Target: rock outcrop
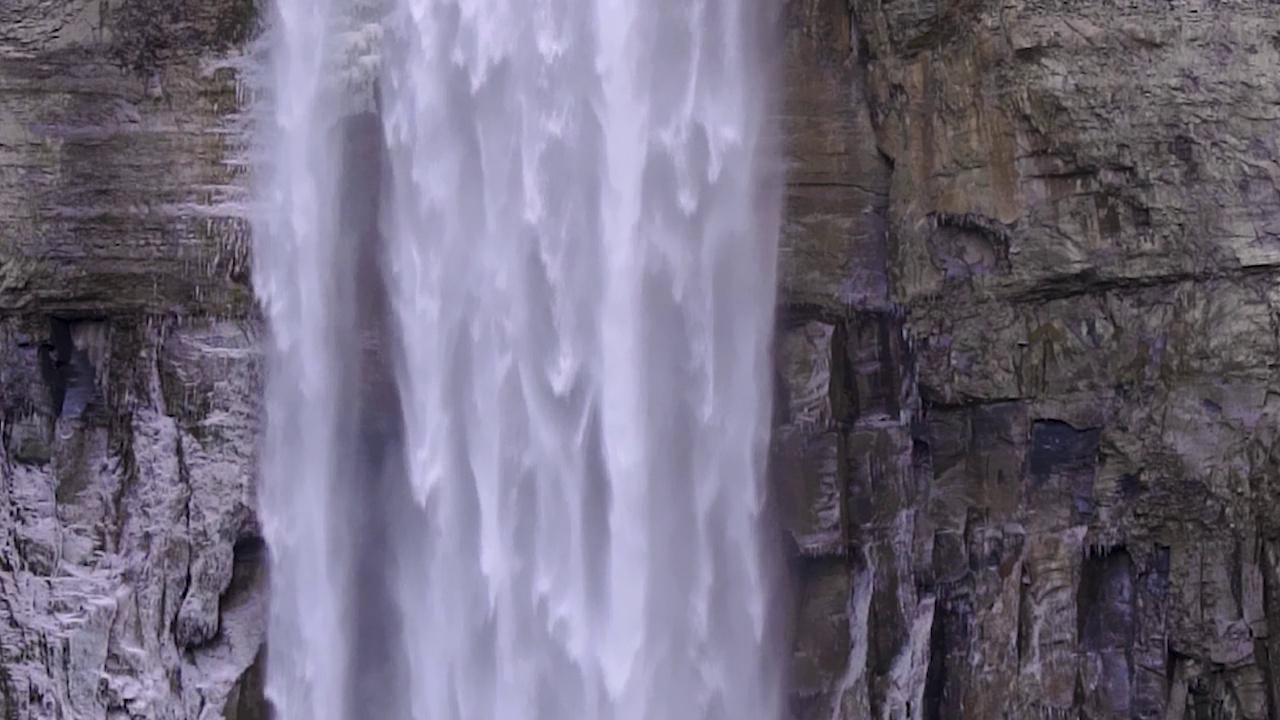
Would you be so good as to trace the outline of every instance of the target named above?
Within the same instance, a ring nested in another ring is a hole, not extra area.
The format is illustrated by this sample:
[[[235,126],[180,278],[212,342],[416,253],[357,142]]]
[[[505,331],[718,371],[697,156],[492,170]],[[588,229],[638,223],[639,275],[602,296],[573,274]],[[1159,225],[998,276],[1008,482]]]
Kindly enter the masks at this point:
[[[1280,155],[1274,130],[1280,101],[1280,9],[1264,2],[1050,2],[1046,0],[788,0],[785,119],[791,162],[782,268],[774,474],[793,553],[793,713],[797,719],[1268,718],[1280,714],[1280,628],[1280,525],[1271,509],[1280,499],[1276,365],[1280,342]],[[4,718],[263,718],[261,675],[266,562],[253,511],[261,368],[249,275],[237,68],[256,21],[253,0],[16,0],[0,5],[0,706]]]
[[[235,62],[254,22],[251,2],[18,0],[0,5],[0,715],[6,718],[262,718],[254,700],[265,612],[264,550],[253,513],[253,485],[260,393],[257,329],[247,277],[248,244],[243,215]]]
[[[788,114],[793,160],[779,361],[782,407],[774,464],[796,551],[795,713],[802,718],[1270,718],[1280,713],[1280,626],[1280,551],[1276,371],[1280,327],[1277,123],[1280,10],[1264,2],[1132,2],[796,0],[791,5]]]

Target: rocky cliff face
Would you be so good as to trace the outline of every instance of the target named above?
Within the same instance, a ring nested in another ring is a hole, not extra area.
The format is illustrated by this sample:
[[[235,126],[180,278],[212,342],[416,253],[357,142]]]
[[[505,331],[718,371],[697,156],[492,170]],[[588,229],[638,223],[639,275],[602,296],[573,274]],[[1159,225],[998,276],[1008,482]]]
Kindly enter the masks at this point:
[[[794,557],[794,714],[798,719],[913,718],[1268,718],[1280,713],[1280,634],[1280,528],[1271,510],[1280,498],[1274,359],[1280,339],[1277,111],[1280,11],[1263,2],[1096,3],[1031,0],[788,0],[785,119],[791,162],[778,345],[778,418],[773,468]],[[260,368],[248,275],[236,68],[254,20],[252,0],[13,0],[0,7],[0,703],[4,718],[260,718],[264,558],[252,511]]]
[[[252,18],[240,0],[213,3],[85,0],[17,0],[0,5],[0,715],[6,718],[255,718],[239,689],[252,684],[263,633],[264,565],[252,508],[259,391],[256,329],[245,271],[247,248],[240,202],[234,59]]]
[[[805,718],[1270,718],[1280,713],[1280,635],[1269,630],[1280,621],[1276,361],[1280,327],[1277,122],[1280,11],[1262,2],[1097,3],[1032,0],[798,0],[791,4],[789,104],[793,159],[784,314],[779,337],[781,414],[775,466],[797,552],[796,715]]]

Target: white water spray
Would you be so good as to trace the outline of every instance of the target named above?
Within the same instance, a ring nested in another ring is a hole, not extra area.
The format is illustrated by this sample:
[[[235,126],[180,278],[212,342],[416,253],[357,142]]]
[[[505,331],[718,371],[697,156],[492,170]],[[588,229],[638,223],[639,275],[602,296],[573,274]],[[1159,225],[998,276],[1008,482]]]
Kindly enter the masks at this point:
[[[281,720],[413,718],[417,720],[776,720],[781,716],[781,649],[774,644],[764,511],[779,190],[774,178],[763,3],[752,0],[511,0],[278,0],[272,43],[273,123],[264,129],[263,213],[256,230],[255,281],[272,330],[262,510],[273,562],[267,691]]]

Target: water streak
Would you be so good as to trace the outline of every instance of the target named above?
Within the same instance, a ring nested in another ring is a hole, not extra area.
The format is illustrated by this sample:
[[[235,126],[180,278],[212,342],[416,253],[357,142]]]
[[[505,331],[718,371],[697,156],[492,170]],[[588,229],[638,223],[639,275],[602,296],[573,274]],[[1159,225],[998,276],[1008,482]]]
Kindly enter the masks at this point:
[[[779,192],[773,170],[768,29],[762,2],[741,0],[279,0],[272,32],[273,123],[266,124],[254,277],[272,332],[262,512],[274,563],[268,689],[280,719],[363,718],[432,720],[774,720],[780,716],[780,648],[776,646],[764,513]]]

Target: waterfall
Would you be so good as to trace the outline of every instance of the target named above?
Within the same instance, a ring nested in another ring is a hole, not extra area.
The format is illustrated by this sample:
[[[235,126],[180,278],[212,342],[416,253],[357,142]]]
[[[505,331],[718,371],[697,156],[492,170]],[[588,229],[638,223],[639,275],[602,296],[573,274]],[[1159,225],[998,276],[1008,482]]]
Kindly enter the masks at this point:
[[[758,0],[277,0],[270,32],[269,110],[262,126],[254,280],[270,329],[260,512],[272,557],[267,693],[280,720],[778,720],[786,650],[779,646],[765,507],[780,190],[771,106],[770,11]]]

